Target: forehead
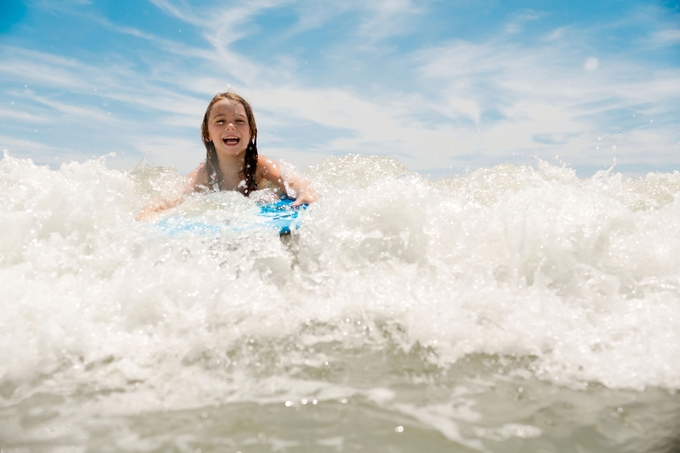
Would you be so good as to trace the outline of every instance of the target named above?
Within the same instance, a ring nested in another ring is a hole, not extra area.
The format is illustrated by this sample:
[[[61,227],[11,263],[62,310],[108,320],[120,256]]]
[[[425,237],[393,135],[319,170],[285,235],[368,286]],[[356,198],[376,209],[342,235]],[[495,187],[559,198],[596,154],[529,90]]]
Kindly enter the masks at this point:
[[[227,115],[242,116],[246,117],[245,107],[239,102],[229,99],[222,99],[213,104],[211,109],[210,116],[213,117],[219,115]]]

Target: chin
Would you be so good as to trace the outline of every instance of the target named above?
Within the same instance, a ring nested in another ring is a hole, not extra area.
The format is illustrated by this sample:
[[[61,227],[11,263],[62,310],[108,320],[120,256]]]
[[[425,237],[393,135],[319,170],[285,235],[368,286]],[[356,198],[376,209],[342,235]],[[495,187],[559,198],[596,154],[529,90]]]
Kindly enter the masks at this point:
[[[244,147],[243,149],[239,149],[235,150],[231,149],[223,150],[218,150],[219,154],[223,155],[227,157],[237,157],[243,155],[245,155],[246,150]]]

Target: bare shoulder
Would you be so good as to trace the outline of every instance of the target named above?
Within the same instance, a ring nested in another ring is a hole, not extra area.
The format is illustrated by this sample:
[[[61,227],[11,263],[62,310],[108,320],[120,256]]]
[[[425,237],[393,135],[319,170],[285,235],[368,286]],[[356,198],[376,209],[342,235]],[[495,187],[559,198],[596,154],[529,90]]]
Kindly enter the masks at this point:
[[[279,183],[281,178],[280,165],[274,160],[267,157],[268,156],[259,155],[258,157],[257,170],[256,175],[257,179],[266,179],[275,183]]]
[[[209,180],[207,172],[207,167],[205,162],[202,162],[199,166],[188,174],[186,178],[186,184],[188,189],[193,191],[197,191],[202,187],[207,187]]]
[[[268,171],[270,172],[275,170],[280,171],[278,163],[274,160],[266,156],[260,155],[258,157],[258,169],[261,169],[261,171]]]

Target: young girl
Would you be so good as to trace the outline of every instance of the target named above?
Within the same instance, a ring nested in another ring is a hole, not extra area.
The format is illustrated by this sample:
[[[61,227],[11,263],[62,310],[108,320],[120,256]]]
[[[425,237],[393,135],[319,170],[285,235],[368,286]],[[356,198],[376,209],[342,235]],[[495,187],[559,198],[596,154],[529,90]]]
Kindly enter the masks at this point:
[[[217,94],[210,102],[205,113],[201,129],[203,142],[207,152],[206,161],[202,163],[187,176],[181,197],[171,200],[161,200],[143,209],[138,216],[137,221],[144,218],[155,212],[181,204],[185,195],[200,190],[234,190],[248,196],[264,182],[269,181],[283,193],[287,193],[278,163],[266,157],[258,155],[257,144],[257,128],[251,105],[237,94],[227,92]],[[287,178],[287,187],[297,194],[293,207],[316,201],[315,193],[306,181],[295,177]]]

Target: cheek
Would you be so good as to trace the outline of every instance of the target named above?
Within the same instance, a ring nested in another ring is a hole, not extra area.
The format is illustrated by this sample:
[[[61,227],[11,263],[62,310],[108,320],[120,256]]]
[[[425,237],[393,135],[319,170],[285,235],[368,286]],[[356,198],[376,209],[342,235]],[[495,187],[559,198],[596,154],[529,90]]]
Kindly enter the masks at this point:
[[[213,126],[209,126],[208,129],[208,134],[210,141],[214,141],[214,137],[219,137],[220,133],[219,129],[218,129]]]

